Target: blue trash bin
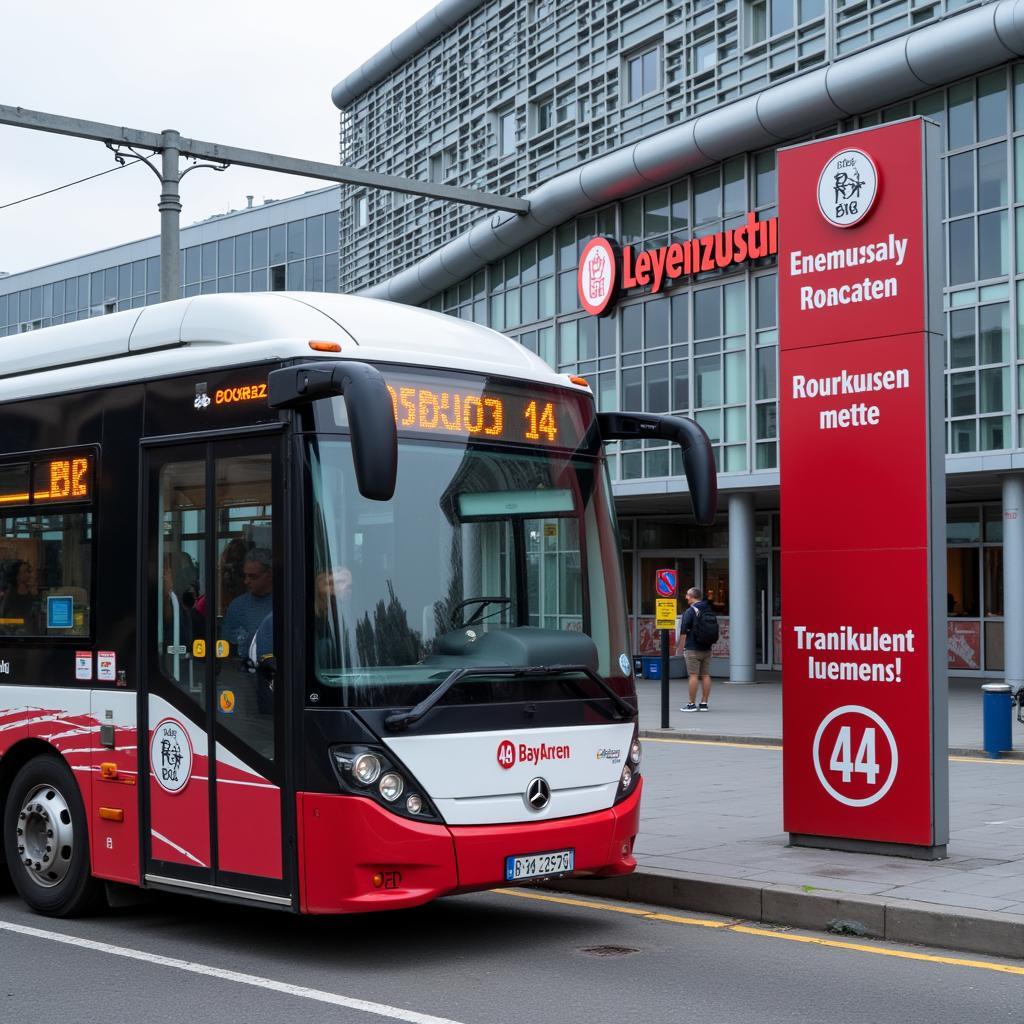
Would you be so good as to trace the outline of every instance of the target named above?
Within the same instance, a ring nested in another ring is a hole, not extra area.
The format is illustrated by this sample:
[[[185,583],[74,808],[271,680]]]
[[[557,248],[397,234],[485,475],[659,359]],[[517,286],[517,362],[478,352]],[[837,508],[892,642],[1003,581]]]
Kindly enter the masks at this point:
[[[652,680],[661,680],[661,660],[660,656],[643,656],[643,675],[645,679]]]
[[[983,746],[988,758],[999,758],[1002,751],[1012,750],[1012,687],[1007,683],[991,683],[982,685],[983,695]]]

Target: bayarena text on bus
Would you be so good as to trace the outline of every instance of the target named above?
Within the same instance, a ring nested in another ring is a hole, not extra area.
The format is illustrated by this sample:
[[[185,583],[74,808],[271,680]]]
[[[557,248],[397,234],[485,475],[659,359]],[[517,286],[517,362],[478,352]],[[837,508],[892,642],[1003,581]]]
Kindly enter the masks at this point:
[[[642,787],[637,712],[618,538],[603,443],[665,437],[679,444],[697,519],[712,521],[717,498],[713,454],[706,434],[690,419],[598,411],[586,380],[559,374],[517,342],[480,326],[419,309],[345,295],[202,295],[7,338],[0,367],[0,796],[3,859],[19,895],[37,912],[59,916],[83,913],[137,886],[319,915],[407,907],[444,895],[557,876],[608,876],[632,872]]]

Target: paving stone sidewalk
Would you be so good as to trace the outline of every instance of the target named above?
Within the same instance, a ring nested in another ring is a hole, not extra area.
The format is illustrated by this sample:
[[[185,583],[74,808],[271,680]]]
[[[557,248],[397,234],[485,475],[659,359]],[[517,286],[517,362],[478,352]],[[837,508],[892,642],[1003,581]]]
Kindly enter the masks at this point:
[[[686,697],[683,683],[672,683],[671,732],[660,732],[660,683],[641,681],[640,688],[641,729],[646,733],[644,759],[645,793],[636,852],[641,877],[604,884],[611,895],[751,917],[750,907],[761,908],[761,919],[818,928],[832,927],[829,916],[858,916],[870,922],[865,933],[919,942],[939,936],[935,944],[1024,957],[1024,760],[953,756],[950,765],[950,837],[947,860],[927,862],[898,857],[790,847],[782,830],[781,748],[757,746],[753,737],[781,740],[781,686],[778,681],[744,686],[715,683],[709,713],[686,714],[677,710]],[[981,747],[981,695],[979,682],[951,682],[950,747],[969,750]],[[1014,743],[1024,749],[1024,727],[1014,723]],[[691,742],[724,736],[741,742]],[[783,896],[789,901],[788,909],[772,911]]]

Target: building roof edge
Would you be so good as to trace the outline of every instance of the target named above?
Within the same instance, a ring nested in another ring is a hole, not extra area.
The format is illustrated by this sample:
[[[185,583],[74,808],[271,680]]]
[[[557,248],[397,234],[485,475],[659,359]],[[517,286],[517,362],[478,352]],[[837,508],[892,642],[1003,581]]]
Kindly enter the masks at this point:
[[[384,79],[412,56],[454,27],[469,14],[482,5],[486,0],[444,0],[398,36],[371,58],[335,85],[331,94],[332,100],[337,107],[342,109]]]
[[[798,139],[848,116],[864,113],[978,72],[1024,53],[1024,6],[1024,0],[998,0],[897,37],[734,102],[558,175],[525,196],[530,203],[529,215],[492,214],[423,259],[388,280],[361,291],[361,295],[416,305],[564,222],[607,203],[662,184],[744,152]],[[462,0],[462,7],[473,8],[478,3]]]

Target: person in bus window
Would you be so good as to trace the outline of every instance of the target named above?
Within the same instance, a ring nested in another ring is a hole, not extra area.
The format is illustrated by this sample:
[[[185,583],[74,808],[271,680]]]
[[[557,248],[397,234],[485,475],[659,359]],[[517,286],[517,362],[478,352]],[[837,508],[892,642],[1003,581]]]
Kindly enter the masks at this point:
[[[238,657],[244,660],[248,658],[250,646],[254,636],[263,621],[273,610],[272,588],[273,584],[272,553],[266,548],[255,548],[246,555],[243,565],[243,583],[247,591],[234,599],[229,605],[220,628],[220,636],[232,645]]]
[[[321,572],[316,575],[314,595],[314,637],[317,669],[338,669],[351,663],[348,641],[348,631],[344,619],[345,610],[351,601],[353,576],[348,567],[338,566]]]
[[[29,561],[17,560],[8,565],[7,586],[0,612],[0,619],[8,620],[4,623],[4,631],[18,635],[36,635],[41,632],[40,611],[40,601],[34,568]]]

